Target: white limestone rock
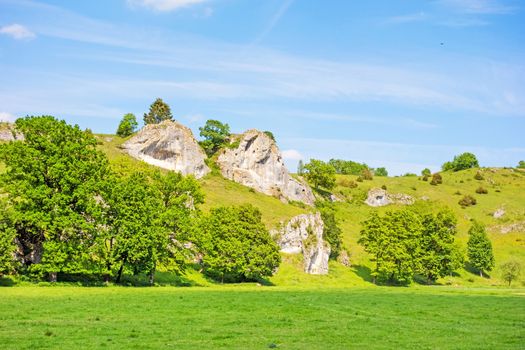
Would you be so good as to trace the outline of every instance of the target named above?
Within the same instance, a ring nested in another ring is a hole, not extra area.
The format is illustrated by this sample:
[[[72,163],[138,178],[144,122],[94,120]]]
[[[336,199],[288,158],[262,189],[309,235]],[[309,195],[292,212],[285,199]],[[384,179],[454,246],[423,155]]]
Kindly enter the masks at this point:
[[[385,206],[391,204],[397,204],[410,205],[414,203],[414,198],[409,195],[401,193],[395,194],[389,194],[386,190],[378,188],[373,189],[369,190],[367,198],[364,203],[373,207]]]
[[[20,140],[24,140],[24,135],[19,132],[16,132],[14,128],[14,124],[5,122],[0,122],[0,141],[9,141]]]
[[[231,148],[225,148],[219,156],[217,162],[224,177],[254,189],[265,194],[274,196],[286,201],[300,201],[309,205],[313,205],[315,200],[313,193],[308,185],[290,176],[285,166],[280,152],[274,141],[270,137],[264,133],[256,130],[250,130],[232,140],[232,145],[238,142],[238,146]]]
[[[328,274],[328,262],[331,250],[329,244],[323,240],[323,233],[324,225],[320,213],[315,214],[302,214],[294,217],[285,225],[281,229],[276,231],[272,231],[272,235],[279,235],[278,243],[282,252],[293,254],[303,253],[304,261],[304,272],[311,274]]]
[[[157,124],[148,124],[129,140],[123,144],[123,148],[130,156],[144,161],[152,165],[182,173],[184,175],[193,175],[197,178],[201,178],[211,171],[205,163],[206,155],[195,139],[190,129],[174,121],[167,120]]]

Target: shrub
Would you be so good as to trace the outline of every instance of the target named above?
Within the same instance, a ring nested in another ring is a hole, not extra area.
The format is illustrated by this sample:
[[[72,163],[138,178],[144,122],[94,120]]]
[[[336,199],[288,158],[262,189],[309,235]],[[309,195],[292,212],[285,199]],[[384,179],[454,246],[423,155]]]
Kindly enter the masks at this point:
[[[382,185],[381,187],[383,190],[387,190],[387,186],[386,185]]]
[[[428,181],[429,176],[425,175],[421,178],[423,181]]]
[[[487,194],[488,192],[488,190],[480,186],[480,187],[477,188],[475,192],[479,194]]]
[[[470,195],[466,195],[458,202],[462,207],[466,207],[476,205],[477,203],[476,199],[472,196]]]
[[[358,182],[363,182],[363,178],[360,176],[355,180]]]
[[[479,171],[475,174],[474,179],[477,180],[484,180],[484,178],[480,172]]]
[[[421,175],[425,177],[430,177],[431,175],[431,170],[427,168],[426,168],[421,171]]]
[[[442,184],[442,176],[438,173],[436,173],[432,175],[432,179],[430,183],[431,185],[435,185]]]
[[[381,167],[374,170],[374,175],[379,176],[388,176],[388,172],[385,167]]]
[[[361,177],[365,180],[371,180],[373,179],[373,175],[372,171],[368,168],[366,168],[361,171]]]

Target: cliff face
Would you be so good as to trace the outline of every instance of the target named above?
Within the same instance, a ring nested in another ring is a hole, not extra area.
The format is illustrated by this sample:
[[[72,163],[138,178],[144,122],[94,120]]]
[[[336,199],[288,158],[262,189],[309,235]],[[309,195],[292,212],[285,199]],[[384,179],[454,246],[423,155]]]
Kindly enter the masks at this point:
[[[228,148],[222,151],[217,160],[223,176],[241,184],[256,189],[254,190],[286,200],[301,201],[309,205],[313,205],[315,198],[310,188],[305,184],[291,177],[288,172],[285,166],[280,152],[275,143],[269,136],[262,132],[255,130],[249,130],[240,136],[238,140],[238,146],[234,148]]]
[[[20,133],[14,131],[14,124],[2,122],[0,122],[0,141],[9,141],[20,140],[24,140],[24,135]]]
[[[331,250],[327,242],[324,241],[323,236],[324,225],[320,213],[315,214],[304,214],[293,217],[288,223],[279,230],[271,232],[274,235],[278,235],[278,243],[282,251],[287,253],[294,254],[302,253],[304,261],[304,272],[311,274],[328,274],[328,262]]]
[[[140,131],[123,145],[124,150],[131,156],[144,161],[150,164],[163,168],[180,172],[184,175],[194,175],[197,179],[204,176],[211,171],[205,163],[206,155],[196,141],[190,129],[176,122],[168,120],[158,124],[148,124]]]

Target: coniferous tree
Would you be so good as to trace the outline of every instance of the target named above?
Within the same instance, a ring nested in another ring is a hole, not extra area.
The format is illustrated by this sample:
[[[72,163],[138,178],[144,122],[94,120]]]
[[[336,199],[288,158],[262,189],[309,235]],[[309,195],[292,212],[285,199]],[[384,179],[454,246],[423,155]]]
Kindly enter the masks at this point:
[[[472,266],[479,270],[480,277],[483,277],[483,271],[491,271],[495,264],[492,248],[492,245],[486,233],[485,228],[482,224],[474,220],[471,227],[469,230],[469,239],[467,244],[469,261]]]
[[[144,124],[157,124],[165,120],[174,120],[169,105],[164,102],[161,98],[157,98],[151,105],[149,109],[149,112],[144,114]]]

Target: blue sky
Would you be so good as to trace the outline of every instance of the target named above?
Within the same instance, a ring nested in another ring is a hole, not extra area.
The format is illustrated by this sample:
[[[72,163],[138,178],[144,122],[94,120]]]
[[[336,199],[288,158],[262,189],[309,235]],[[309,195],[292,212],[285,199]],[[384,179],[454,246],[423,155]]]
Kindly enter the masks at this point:
[[[488,0],[371,1],[323,0],[153,0],[50,1],[0,0],[0,120],[12,120],[19,116],[49,114],[101,133],[113,133],[124,113],[132,112],[140,119],[155,98],[162,97],[171,107],[175,118],[193,129],[195,134],[208,118],[229,123],[233,133],[255,128],[274,132],[289,169],[295,170],[297,160],[341,158],[365,162],[373,167],[386,166],[391,174],[418,172],[426,166],[436,171],[442,163],[465,151],[475,152],[482,166],[515,166],[525,155],[525,3],[518,1]]]

